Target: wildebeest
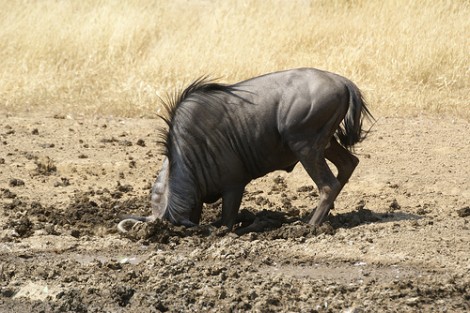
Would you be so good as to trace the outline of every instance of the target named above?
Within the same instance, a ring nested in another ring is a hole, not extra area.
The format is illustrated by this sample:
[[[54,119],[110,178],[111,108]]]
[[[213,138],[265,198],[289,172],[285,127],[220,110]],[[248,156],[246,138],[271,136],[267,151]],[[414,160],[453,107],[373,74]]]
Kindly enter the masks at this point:
[[[276,170],[291,171],[299,161],[319,189],[319,203],[308,223],[319,225],[325,220],[337,196],[352,174],[359,161],[348,149],[364,139],[366,133],[362,128],[363,117],[372,117],[358,87],[348,79],[333,73],[311,68],[300,68],[267,74],[230,85],[219,84],[202,78],[192,83],[180,94],[164,105],[167,114],[163,117],[169,127],[161,132],[163,146],[166,157],[161,170],[153,187],[151,199],[152,215],[147,217],[131,217],[119,222],[118,229],[125,232],[124,223],[139,221],[152,221],[156,219],[166,219],[174,224],[190,226],[199,224],[203,203],[211,203],[222,198],[222,211],[220,219],[213,224],[219,226],[224,225],[231,229],[235,225],[245,186],[252,180]],[[338,171],[336,178],[327,164],[326,159],[332,162]]]

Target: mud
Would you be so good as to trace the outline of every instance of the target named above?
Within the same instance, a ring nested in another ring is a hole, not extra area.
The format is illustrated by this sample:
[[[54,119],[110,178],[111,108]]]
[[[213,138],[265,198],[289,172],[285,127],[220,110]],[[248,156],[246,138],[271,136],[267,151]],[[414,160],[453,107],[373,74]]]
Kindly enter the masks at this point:
[[[210,225],[220,214],[220,202],[205,206],[201,225],[193,228],[176,227],[163,221],[135,224],[125,236],[117,232],[116,225],[124,215],[146,215],[150,213],[149,192],[163,158],[158,150],[156,130],[162,122],[152,119],[85,118],[69,116],[2,116],[0,123],[0,312],[178,312],[182,311],[325,312],[429,311],[462,312],[470,310],[470,166],[470,126],[467,121],[430,118],[380,118],[368,139],[355,150],[361,163],[339,198],[327,222],[319,228],[304,223],[318,199],[316,188],[300,165],[292,173],[276,172],[254,181],[248,186],[242,205],[238,223],[233,232]]]

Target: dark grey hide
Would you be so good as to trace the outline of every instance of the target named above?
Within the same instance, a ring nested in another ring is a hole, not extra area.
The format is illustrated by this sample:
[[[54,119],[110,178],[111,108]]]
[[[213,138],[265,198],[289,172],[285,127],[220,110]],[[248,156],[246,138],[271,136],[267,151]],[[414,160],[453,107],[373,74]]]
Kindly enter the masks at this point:
[[[161,217],[173,223],[190,226],[199,224],[203,203],[210,203],[222,198],[223,202],[221,218],[215,223],[231,228],[235,225],[245,186],[252,180],[276,170],[291,171],[299,161],[318,187],[320,198],[316,209],[310,220],[310,224],[321,224],[334,206],[335,199],[350,177],[359,161],[348,149],[363,139],[362,121],[364,117],[371,117],[359,90],[350,80],[332,73],[310,68],[302,68],[273,73],[254,78],[232,85],[215,84],[201,79],[193,83],[171,103],[166,104],[168,129],[162,133],[166,157],[152,192],[152,216],[126,219],[119,224],[119,229],[125,232],[124,223],[139,221],[151,221]],[[326,163],[326,159],[332,162],[338,170],[336,178]]]

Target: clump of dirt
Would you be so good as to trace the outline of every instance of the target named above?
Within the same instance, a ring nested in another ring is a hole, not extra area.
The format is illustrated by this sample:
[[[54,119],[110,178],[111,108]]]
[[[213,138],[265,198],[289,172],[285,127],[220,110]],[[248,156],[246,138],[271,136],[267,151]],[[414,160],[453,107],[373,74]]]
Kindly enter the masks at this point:
[[[55,312],[70,312],[85,313],[89,312],[88,309],[89,304],[88,301],[85,301],[84,296],[80,290],[74,289],[69,290],[58,293],[54,300],[51,304],[50,309]]]
[[[35,163],[37,167],[34,174],[39,175],[51,175],[56,173],[57,172],[57,168],[54,162],[50,157],[46,156],[42,156],[40,157],[35,157]]]
[[[303,239],[315,237],[321,234],[333,235],[335,233],[335,229],[328,222],[324,223],[320,226],[312,225],[306,223],[300,222],[295,222],[295,223],[283,226],[267,232],[260,234],[258,234],[257,238],[260,239],[272,240],[277,239],[295,239],[293,238]]]
[[[115,137],[110,137],[112,138],[104,138],[99,141],[102,143],[115,145],[116,143],[119,145],[123,146],[127,146],[129,147],[133,145],[131,141],[125,139],[123,140],[116,139]]]
[[[13,192],[6,188],[0,188],[0,193],[2,197],[3,198],[8,199],[12,199],[16,198],[17,195]]]
[[[23,216],[18,219],[13,219],[8,221],[5,226],[4,229],[13,229],[14,233],[13,232],[13,237],[18,237],[22,238],[29,237],[33,232],[33,224],[30,219],[26,216]]]
[[[15,178],[11,178],[9,182],[9,186],[12,187],[24,186],[25,184],[23,180]]]
[[[186,233],[184,227],[175,226],[168,222],[158,219],[153,222],[138,222],[133,225],[131,229],[130,229],[125,233],[123,235],[131,239],[136,240],[145,240],[151,242],[156,242],[166,244],[170,243],[170,237],[184,237]]]

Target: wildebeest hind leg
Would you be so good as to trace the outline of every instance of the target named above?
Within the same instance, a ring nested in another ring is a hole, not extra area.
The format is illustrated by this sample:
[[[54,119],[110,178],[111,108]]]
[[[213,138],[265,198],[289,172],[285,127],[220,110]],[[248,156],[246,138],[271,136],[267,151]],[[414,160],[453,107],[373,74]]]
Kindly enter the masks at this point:
[[[325,157],[334,164],[334,166],[338,169],[338,173],[337,178],[341,185],[341,190],[345,185],[348,181],[355,169],[359,162],[359,159],[346,149],[338,143],[336,139],[333,136],[330,141],[330,146],[325,151]]]
[[[320,196],[319,202],[315,211],[308,224],[319,225],[326,219],[330,210],[333,206],[335,200],[341,189],[341,185],[328,166],[324,157],[323,151],[314,147],[303,149],[305,150],[298,154],[301,163],[318,188]]]

